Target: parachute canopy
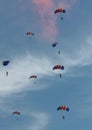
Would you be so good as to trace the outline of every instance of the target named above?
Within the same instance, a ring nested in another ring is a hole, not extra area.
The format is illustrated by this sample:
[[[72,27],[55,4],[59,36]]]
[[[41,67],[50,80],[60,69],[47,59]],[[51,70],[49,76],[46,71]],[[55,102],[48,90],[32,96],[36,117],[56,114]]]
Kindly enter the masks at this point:
[[[65,9],[59,8],[57,9],[56,9],[54,13],[56,14],[57,13],[65,13],[66,12]]]
[[[9,60],[6,60],[2,62],[3,66],[7,66],[10,62]]]
[[[52,47],[54,47],[58,44],[57,43],[56,41],[52,43]]]
[[[57,69],[61,69],[64,70],[64,66],[60,65],[57,65],[53,67],[53,70]]]
[[[11,114],[16,115],[20,115],[20,112],[16,111],[15,111]]]
[[[32,32],[27,32],[27,35],[34,35],[34,33]]]
[[[30,79],[33,78],[37,78],[37,76],[36,75],[32,75],[28,78]]]
[[[58,110],[62,110],[69,111],[69,107],[65,106],[60,106],[56,109]]]

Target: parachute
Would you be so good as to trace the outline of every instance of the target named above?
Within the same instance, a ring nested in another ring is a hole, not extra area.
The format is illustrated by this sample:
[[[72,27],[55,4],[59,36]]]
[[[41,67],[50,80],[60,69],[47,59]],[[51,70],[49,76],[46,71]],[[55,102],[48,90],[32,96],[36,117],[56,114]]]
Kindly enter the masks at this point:
[[[36,75],[32,75],[28,78],[31,79],[32,79],[35,86],[36,83],[36,80],[37,76]]]
[[[64,66],[60,65],[57,65],[53,67],[53,70],[57,69],[61,69],[64,70]]]
[[[25,34],[30,35],[34,35],[34,33],[32,32],[28,32]]]
[[[60,70],[64,70],[64,66],[60,65],[57,65],[53,67],[53,70],[59,69]],[[62,76],[60,72],[59,76],[61,79]]]
[[[59,106],[57,109],[58,111],[61,110],[69,112],[69,107],[65,106]],[[65,115],[62,115],[62,119],[65,119]]]
[[[54,11],[55,15],[57,13],[65,13],[67,11],[65,9],[59,8]]]
[[[65,13],[67,11],[65,9],[59,8],[54,11],[55,15],[57,13]],[[63,16],[62,15],[61,20],[63,20]]]
[[[37,78],[37,76],[36,75],[32,75],[28,78],[30,79],[33,78]]]
[[[20,115],[20,112],[16,111],[15,111],[11,114],[16,115]]]
[[[57,43],[56,41],[52,43],[52,47],[54,47],[58,44]]]
[[[69,107],[65,106],[60,106],[56,109],[58,110],[62,110],[69,111]]]
[[[9,60],[6,60],[2,62],[3,66],[7,66],[10,62]]]
[[[58,43],[59,42],[53,41],[52,42],[52,47],[56,47]],[[60,52],[61,53],[59,49],[57,52],[60,56]]]
[[[3,62],[2,60],[2,65],[5,66],[6,66],[11,62],[8,60],[4,60]],[[6,76],[8,76],[8,71],[6,71]]]
[[[19,117],[20,113],[19,111],[15,111],[11,114],[16,116],[16,120],[18,120],[18,115]]]

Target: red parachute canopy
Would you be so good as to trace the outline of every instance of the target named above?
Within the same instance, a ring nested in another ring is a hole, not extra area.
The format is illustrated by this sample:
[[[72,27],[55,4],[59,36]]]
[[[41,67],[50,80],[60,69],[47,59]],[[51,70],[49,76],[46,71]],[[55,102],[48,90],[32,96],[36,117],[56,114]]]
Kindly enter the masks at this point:
[[[53,70],[57,69],[61,69],[64,70],[64,66],[60,65],[57,65],[53,67]]]
[[[69,107],[65,106],[60,106],[56,109],[59,110],[64,110],[69,111]]]
[[[30,79],[33,78],[37,78],[37,76],[36,75],[32,75],[28,78]]]
[[[27,32],[27,35],[34,35],[34,33],[32,32]]]
[[[57,9],[56,9],[54,13],[56,14],[57,13],[65,13],[65,9],[59,8]]]
[[[20,112],[16,111],[15,111],[11,114],[16,115],[20,115]]]

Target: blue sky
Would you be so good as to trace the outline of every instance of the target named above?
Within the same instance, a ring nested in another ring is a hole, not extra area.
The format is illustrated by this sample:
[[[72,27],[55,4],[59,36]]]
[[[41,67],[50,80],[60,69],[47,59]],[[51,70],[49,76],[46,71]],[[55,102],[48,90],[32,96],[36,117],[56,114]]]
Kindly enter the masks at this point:
[[[80,0],[25,0],[10,0],[9,2],[6,0],[0,0],[0,130],[19,130],[17,129],[26,130],[52,130],[60,129],[71,130],[91,130],[92,124],[91,122],[92,118],[92,79],[91,77],[92,67],[92,15],[91,17],[92,9],[92,4],[91,0],[86,1]],[[57,111],[57,107],[61,105],[65,105],[70,108],[70,112],[61,111]],[[54,11],[60,7],[66,9],[66,14],[54,14]],[[63,70],[53,71],[52,68],[58,64],[64,65],[65,69]],[[12,111],[20,111],[21,114],[18,116],[18,120],[16,120],[17,117],[12,115]],[[2,66],[2,60],[10,60],[10,64],[7,66]],[[25,34],[29,31],[33,31],[35,35],[30,38],[30,37]],[[54,49],[51,45],[52,41],[57,41],[58,43]],[[34,74],[37,75],[37,79],[29,79],[29,77]],[[8,76],[4,75],[7,70],[9,74]],[[60,72],[62,74],[62,78],[58,77]],[[65,115],[65,120],[62,119],[62,115]],[[59,56],[58,50],[62,51]],[[61,20],[61,16],[63,16],[64,20]]]

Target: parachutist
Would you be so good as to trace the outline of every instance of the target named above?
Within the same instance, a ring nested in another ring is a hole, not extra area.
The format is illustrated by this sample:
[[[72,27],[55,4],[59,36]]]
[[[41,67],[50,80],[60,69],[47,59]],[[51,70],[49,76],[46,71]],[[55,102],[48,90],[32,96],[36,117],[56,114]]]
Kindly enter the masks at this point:
[[[6,76],[8,76],[8,72],[6,72]]]
[[[65,119],[65,116],[62,116],[63,119]]]

